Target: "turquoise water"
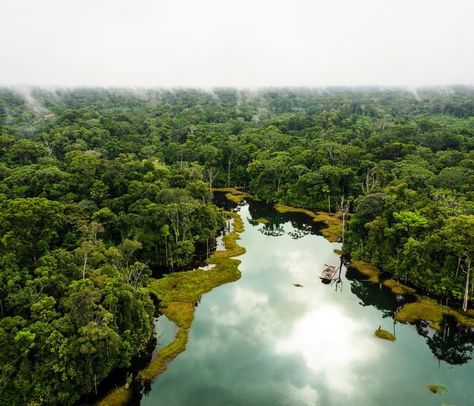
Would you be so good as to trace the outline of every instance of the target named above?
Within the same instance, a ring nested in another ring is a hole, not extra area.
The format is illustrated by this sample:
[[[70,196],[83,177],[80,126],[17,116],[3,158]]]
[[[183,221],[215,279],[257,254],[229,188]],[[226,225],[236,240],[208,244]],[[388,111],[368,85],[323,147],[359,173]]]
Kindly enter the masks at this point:
[[[166,372],[156,379],[141,400],[142,405],[426,405],[474,405],[474,362],[466,360],[472,355],[473,333],[458,331],[454,326],[436,334],[426,328],[393,323],[392,314],[400,304],[388,290],[362,281],[355,272],[342,267],[341,283],[329,285],[322,284],[318,276],[325,264],[339,265],[340,259],[333,251],[341,245],[329,242],[315,232],[303,216],[282,216],[265,206],[252,203],[239,208],[246,227],[239,243],[248,250],[241,258],[242,279],[222,286],[205,295],[197,307],[186,350],[170,363]],[[379,326],[396,334],[397,341],[391,342],[376,338],[373,333]],[[425,386],[432,382],[441,384],[448,390],[441,394],[431,394]],[[266,217],[272,221],[267,225],[256,224],[251,218]]]

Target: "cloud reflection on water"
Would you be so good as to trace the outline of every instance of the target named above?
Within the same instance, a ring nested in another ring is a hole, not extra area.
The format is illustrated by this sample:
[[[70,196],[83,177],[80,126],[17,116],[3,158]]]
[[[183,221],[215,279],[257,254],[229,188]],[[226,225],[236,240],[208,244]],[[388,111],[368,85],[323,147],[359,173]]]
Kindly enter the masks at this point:
[[[357,364],[371,362],[377,359],[379,354],[372,338],[368,338],[365,334],[368,326],[364,323],[356,322],[347,316],[337,307],[330,305],[325,305],[308,313],[294,323],[287,338],[278,342],[275,347],[276,354],[301,354],[307,365],[315,373],[315,379],[322,380],[333,391],[341,392],[347,395],[353,394],[359,383],[357,371]]]
[[[296,241],[288,235],[269,237],[254,231],[248,223],[249,232],[243,234],[241,243],[248,250],[241,263],[242,278],[238,282],[220,287],[204,297],[197,310],[186,351],[170,364],[168,370],[153,385],[152,396],[144,399],[143,404],[151,404],[153,398],[170,405],[219,404],[228,399],[228,404],[283,405],[295,405],[362,404],[366,395],[358,386],[365,387],[370,379],[364,371],[382,358],[384,347],[373,337],[374,321],[354,308],[352,295],[335,292],[331,286],[321,284],[318,275],[323,264],[339,260],[332,250],[337,246],[320,237],[312,235]],[[245,218],[247,208],[243,207],[241,215]],[[303,288],[294,287],[292,283],[301,283]],[[291,225],[285,224],[285,229],[291,232]]]

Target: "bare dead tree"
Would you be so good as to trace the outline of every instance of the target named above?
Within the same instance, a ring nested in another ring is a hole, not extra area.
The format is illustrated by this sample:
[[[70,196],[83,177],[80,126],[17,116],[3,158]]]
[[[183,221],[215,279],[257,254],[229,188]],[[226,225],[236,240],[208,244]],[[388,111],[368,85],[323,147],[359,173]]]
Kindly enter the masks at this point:
[[[104,227],[100,224],[96,222],[91,222],[90,224],[86,224],[82,226],[81,230],[84,236],[84,240],[81,245],[79,249],[83,256],[82,274],[82,278],[85,279],[89,255],[93,252],[98,242],[97,236],[104,231]]]
[[[213,183],[218,173],[218,171],[215,167],[211,167],[206,170],[206,180],[208,181],[209,185],[209,190],[212,191],[212,189]]]
[[[147,272],[149,268],[145,264],[138,262],[136,262],[126,270],[128,270],[127,280],[128,284],[130,284],[134,290],[137,290],[138,286],[142,279],[143,275]]]
[[[377,176],[372,170],[368,170],[365,177],[359,184],[359,185],[361,189],[364,194],[368,194],[372,192],[377,186],[378,184],[378,180]]]
[[[349,212],[350,206],[350,201],[346,200],[344,194],[343,196],[342,194],[340,203],[337,206],[338,212],[342,213],[341,214],[342,220],[342,244],[344,245],[345,238],[346,220],[347,217]]]
[[[468,304],[470,295],[471,292],[472,294],[472,286],[470,286],[470,282],[472,270],[472,261],[470,256],[467,252],[465,255],[465,268],[463,265],[463,271],[466,275],[466,279],[464,295],[463,304],[462,308],[464,312],[467,311]]]

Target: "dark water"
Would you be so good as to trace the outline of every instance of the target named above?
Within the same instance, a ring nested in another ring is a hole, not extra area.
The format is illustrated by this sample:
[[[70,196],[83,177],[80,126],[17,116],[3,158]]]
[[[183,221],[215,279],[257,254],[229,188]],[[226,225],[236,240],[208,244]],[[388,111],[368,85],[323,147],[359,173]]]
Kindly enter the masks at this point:
[[[219,287],[204,296],[196,311],[186,351],[169,364],[167,371],[156,379],[141,400],[142,405],[440,405],[474,405],[474,363],[469,359],[473,354],[473,332],[459,330],[452,321],[446,320],[444,331],[434,333],[422,325],[410,326],[394,323],[392,315],[401,303],[387,289],[362,281],[357,273],[342,267],[341,282],[330,285],[322,284],[318,276],[325,263],[339,265],[340,258],[333,252],[341,244],[331,243],[317,234],[318,228],[308,222],[307,216],[280,215],[268,206],[254,203],[239,208],[246,227],[240,242],[248,251],[240,257],[242,277],[239,281]],[[397,342],[388,342],[374,337],[374,332],[379,326],[396,334]],[[431,394],[425,386],[433,383],[442,384],[448,390],[441,394]],[[168,335],[174,330],[165,319],[159,321]],[[267,217],[272,223],[265,225],[257,224],[254,219]],[[294,287],[295,282],[304,287]]]

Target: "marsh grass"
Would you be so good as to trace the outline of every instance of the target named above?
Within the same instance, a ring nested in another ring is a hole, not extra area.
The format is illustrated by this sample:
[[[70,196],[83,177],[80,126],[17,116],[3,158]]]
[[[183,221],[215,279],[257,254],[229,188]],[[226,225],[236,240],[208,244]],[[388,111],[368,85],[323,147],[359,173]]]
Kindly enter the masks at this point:
[[[388,287],[392,292],[393,293],[399,295],[406,295],[413,294],[417,291],[416,290],[410,287],[404,285],[397,281],[393,279],[387,279],[382,282],[384,286]]]
[[[474,318],[457,310],[438,304],[434,299],[422,296],[418,297],[416,302],[406,304],[399,310],[395,314],[395,319],[400,322],[405,323],[413,323],[420,320],[424,320],[428,322],[430,327],[437,330],[441,328],[440,324],[442,321],[444,316],[452,316],[462,325],[469,328],[474,328]]]
[[[241,247],[237,242],[244,227],[243,221],[237,213],[231,212],[224,213],[233,219],[233,231],[223,237],[225,250],[215,251],[207,263],[216,265],[210,270],[197,269],[189,271],[169,274],[159,279],[154,279],[148,283],[148,289],[160,302],[160,311],[176,324],[179,328],[175,338],[170,344],[160,350],[154,360],[144,369],[140,373],[140,377],[145,380],[151,380],[163,372],[172,359],[185,350],[188,338],[188,334],[194,317],[195,309],[195,303],[199,301],[203,294],[222,284],[238,280],[241,275],[238,269],[241,260],[233,258],[245,253],[245,248]]]
[[[131,398],[131,394],[129,389],[124,386],[116,388],[112,391],[96,405],[99,406],[118,406],[127,405]]]
[[[447,389],[443,386],[440,384],[431,384],[427,385],[427,388],[431,393],[436,394],[441,393],[447,391]]]
[[[378,338],[391,341],[395,341],[396,339],[396,337],[391,333],[386,330],[382,329],[379,325],[379,327],[374,333]]]
[[[369,282],[374,283],[380,283],[380,275],[381,273],[377,268],[370,264],[363,261],[357,260],[353,260],[351,263],[351,267],[355,268],[358,272],[366,276],[367,276]]]
[[[342,234],[342,220],[339,213],[315,212],[307,209],[301,208],[295,208],[281,203],[277,203],[274,207],[278,212],[283,214],[288,213],[302,213],[310,216],[313,220],[315,222],[323,223],[326,227],[321,230],[321,234],[328,240],[332,242],[337,242],[341,238]]]
[[[240,190],[236,187],[230,187],[228,188],[213,188],[212,191],[215,192],[221,192],[225,193],[225,197],[229,200],[233,202],[238,204],[248,198],[253,199],[255,198],[250,194]]]
[[[264,218],[259,218],[255,220],[258,224],[267,224],[271,222],[268,219]]]
[[[184,328],[180,328],[176,335],[175,339],[169,344],[160,350],[155,358],[150,363],[147,367],[140,371],[139,376],[144,380],[152,380],[157,376],[165,371],[169,362],[174,359],[178,355],[185,350],[188,339],[189,330]]]

